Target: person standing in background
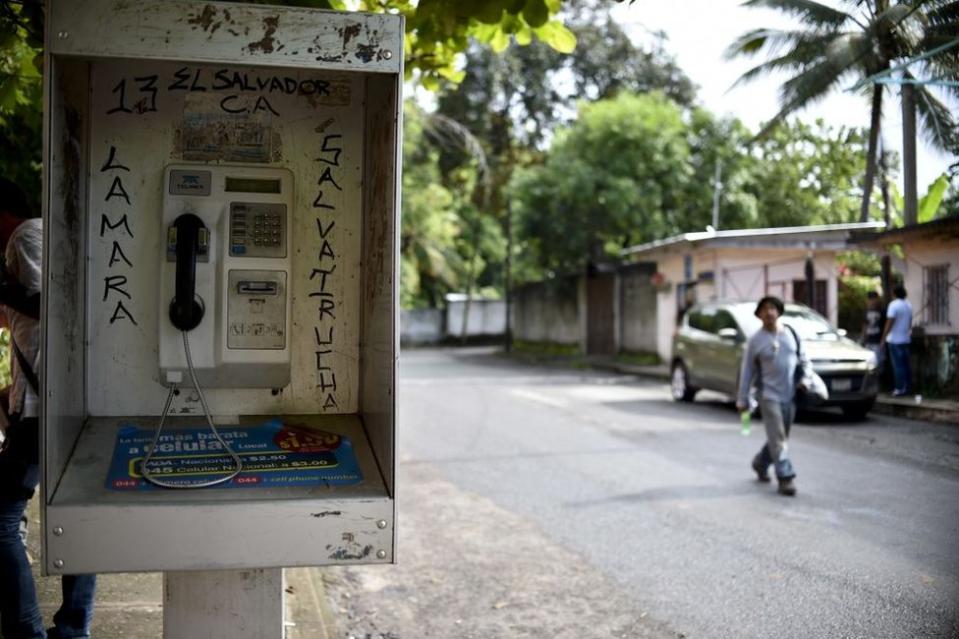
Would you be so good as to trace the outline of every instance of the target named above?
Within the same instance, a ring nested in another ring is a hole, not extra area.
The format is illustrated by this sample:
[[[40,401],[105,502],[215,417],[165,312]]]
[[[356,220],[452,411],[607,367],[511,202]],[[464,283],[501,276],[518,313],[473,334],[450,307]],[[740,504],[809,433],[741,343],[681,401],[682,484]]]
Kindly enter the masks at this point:
[[[884,323],[884,316],[881,298],[875,290],[867,293],[867,305],[862,326],[860,342],[866,348],[872,351],[876,357],[877,367],[881,368],[884,362],[884,349],[882,345],[882,338]]]
[[[906,299],[907,293],[904,287],[900,285],[894,288],[895,299],[890,303],[886,313],[887,320],[880,342],[888,345],[895,380],[893,397],[908,395],[912,391],[910,359],[911,332],[913,313],[912,304]]]
[[[12,383],[9,390],[6,436],[0,454],[0,633],[6,639],[57,639],[89,637],[94,604],[96,575],[66,575],[62,577],[62,605],[53,617],[54,627],[45,630],[34,581],[23,540],[21,526],[28,502],[34,495],[40,479],[39,430],[40,296],[43,237],[41,220],[32,216],[23,191],[11,181],[0,177],[0,244],[5,260],[0,279],[0,307],[10,331],[10,354]]]

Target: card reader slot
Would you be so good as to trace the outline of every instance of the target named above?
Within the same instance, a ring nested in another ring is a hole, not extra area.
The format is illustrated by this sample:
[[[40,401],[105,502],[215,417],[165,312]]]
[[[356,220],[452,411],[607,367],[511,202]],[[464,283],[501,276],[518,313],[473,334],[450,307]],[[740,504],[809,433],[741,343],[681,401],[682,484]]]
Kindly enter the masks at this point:
[[[278,295],[278,286],[277,282],[269,281],[242,281],[237,283],[237,293],[243,295]]]

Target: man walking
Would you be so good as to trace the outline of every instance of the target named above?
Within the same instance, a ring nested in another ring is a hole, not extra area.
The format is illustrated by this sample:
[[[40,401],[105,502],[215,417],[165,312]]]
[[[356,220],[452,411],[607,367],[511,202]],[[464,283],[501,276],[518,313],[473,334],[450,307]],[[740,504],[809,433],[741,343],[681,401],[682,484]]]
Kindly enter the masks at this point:
[[[9,390],[8,425],[0,456],[0,633],[6,639],[29,639],[89,637],[94,599],[95,575],[62,576],[63,603],[54,616],[54,627],[45,632],[32,574],[20,531],[21,518],[39,483],[39,382],[37,376],[40,346],[39,302],[41,282],[42,220],[32,218],[22,190],[10,181],[0,177],[0,245],[6,258],[0,282],[0,307],[10,331],[12,384]]]
[[[895,299],[889,304],[886,315],[887,319],[881,340],[882,344],[888,344],[894,379],[894,387],[893,396],[902,396],[911,393],[911,377],[910,356],[911,330],[913,311],[911,303],[906,300],[907,294],[905,288],[900,285],[894,288]]]
[[[749,394],[754,382],[757,387],[757,395],[767,436],[766,443],[752,461],[752,466],[760,482],[770,481],[768,471],[770,464],[774,465],[779,493],[788,496],[796,495],[795,472],[788,454],[788,435],[795,413],[794,401],[798,378],[804,381],[810,368],[798,335],[792,328],[782,324],[779,320],[784,311],[784,304],[779,298],[768,296],[758,302],[755,313],[764,325],[749,339],[744,353],[737,397],[737,408],[740,412],[749,410]]]

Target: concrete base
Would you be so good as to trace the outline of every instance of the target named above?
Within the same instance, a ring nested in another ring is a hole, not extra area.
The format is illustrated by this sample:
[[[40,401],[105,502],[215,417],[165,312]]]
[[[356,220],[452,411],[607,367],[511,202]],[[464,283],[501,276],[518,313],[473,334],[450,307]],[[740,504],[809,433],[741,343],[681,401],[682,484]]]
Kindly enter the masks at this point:
[[[284,635],[284,580],[282,568],[224,571],[176,572],[164,573],[163,638],[170,639],[282,639]]]

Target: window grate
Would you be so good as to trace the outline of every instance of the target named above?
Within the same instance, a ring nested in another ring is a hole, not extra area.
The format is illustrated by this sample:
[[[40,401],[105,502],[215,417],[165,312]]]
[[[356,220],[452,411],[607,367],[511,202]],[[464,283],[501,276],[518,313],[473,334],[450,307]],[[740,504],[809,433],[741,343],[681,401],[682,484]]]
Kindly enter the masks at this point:
[[[927,324],[949,325],[949,264],[925,267],[924,272],[926,303],[925,302]]]

